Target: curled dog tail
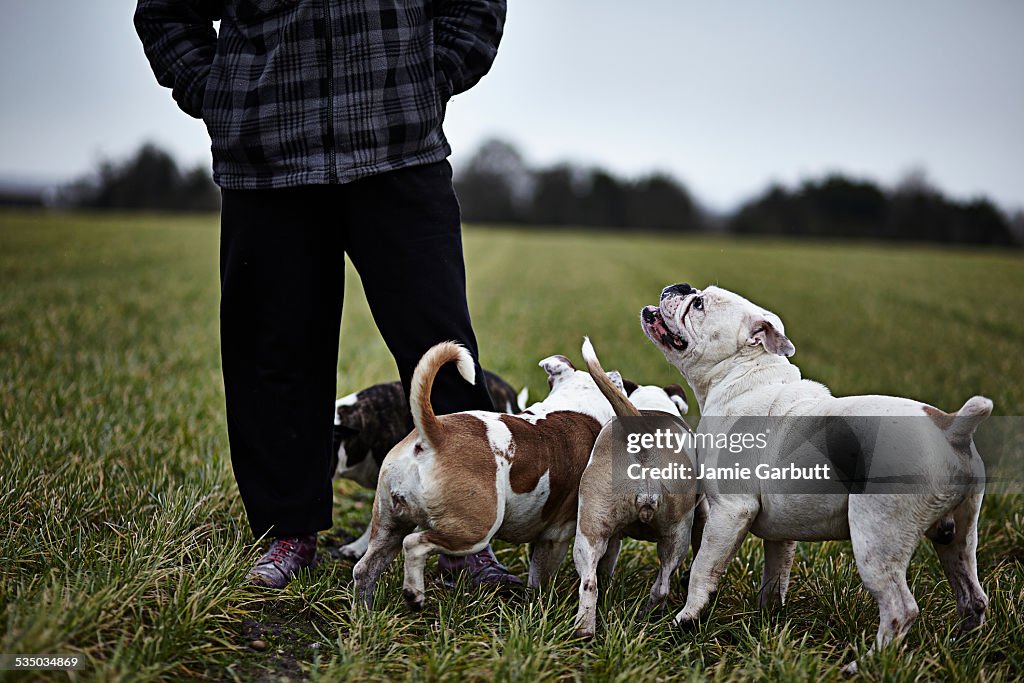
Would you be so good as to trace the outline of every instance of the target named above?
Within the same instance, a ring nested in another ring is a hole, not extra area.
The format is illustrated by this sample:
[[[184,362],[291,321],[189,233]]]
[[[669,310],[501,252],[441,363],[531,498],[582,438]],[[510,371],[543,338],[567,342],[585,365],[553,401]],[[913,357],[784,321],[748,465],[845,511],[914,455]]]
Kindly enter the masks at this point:
[[[639,519],[642,523],[647,524],[653,519],[659,504],[658,496],[653,494],[639,494],[636,498],[635,502],[637,509]]]
[[[994,405],[990,399],[982,396],[973,396],[953,415],[950,423],[944,430],[947,438],[953,446],[967,446],[972,438],[978,426],[992,413]]]
[[[603,394],[610,403],[616,415],[622,417],[640,416],[641,414],[622,392],[614,384],[611,379],[601,366],[589,337],[585,337],[582,349],[582,354],[590,374]]]
[[[442,342],[430,348],[418,362],[412,378],[410,390],[410,406],[413,422],[421,437],[436,449],[444,441],[444,429],[434,412],[430,400],[431,392],[434,380],[441,367],[450,362],[456,362],[460,375],[471,384],[475,384],[475,367],[473,359],[468,350],[454,342]]]

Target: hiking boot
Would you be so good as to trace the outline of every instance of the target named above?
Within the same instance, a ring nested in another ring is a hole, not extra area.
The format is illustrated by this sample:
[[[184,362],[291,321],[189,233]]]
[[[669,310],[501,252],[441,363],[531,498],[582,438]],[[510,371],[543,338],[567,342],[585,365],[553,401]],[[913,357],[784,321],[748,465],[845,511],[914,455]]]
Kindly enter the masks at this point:
[[[465,574],[469,583],[473,585],[486,585],[504,588],[518,587],[524,584],[519,577],[512,573],[497,560],[490,546],[486,546],[483,550],[471,555],[463,556],[456,556],[440,555],[438,564],[444,586],[451,588],[455,586],[460,574]]]
[[[301,568],[314,568],[316,560],[316,535],[298,537],[284,537],[274,539],[269,548],[260,558],[248,574],[249,581],[254,585],[270,588],[284,588]]]

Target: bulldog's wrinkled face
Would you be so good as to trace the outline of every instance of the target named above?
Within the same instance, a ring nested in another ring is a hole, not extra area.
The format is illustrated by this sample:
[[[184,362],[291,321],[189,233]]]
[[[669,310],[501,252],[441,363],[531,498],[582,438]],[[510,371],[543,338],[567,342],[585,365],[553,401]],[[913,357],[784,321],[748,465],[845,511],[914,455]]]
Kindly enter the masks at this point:
[[[768,353],[781,356],[793,356],[795,347],[785,335],[781,318],[732,292],[713,286],[700,291],[685,283],[668,286],[664,289],[658,306],[646,306],[641,313],[641,324],[646,335],[661,350],[672,365],[682,369],[701,363],[717,363],[736,355]]]
[[[642,328],[648,337],[666,356],[670,363],[676,365],[675,359],[681,358],[689,350],[691,339],[682,325],[675,324],[670,328],[666,322],[665,313],[660,306],[646,306],[641,312],[641,322]],[[700,293],[687,284],[673,286],[678,288],[679,296],[666,302],[663,291],[662,303],[668,303],[668,309],[675,313],[685,303],[680,298],[690,297],[691,302],[696,300]]]

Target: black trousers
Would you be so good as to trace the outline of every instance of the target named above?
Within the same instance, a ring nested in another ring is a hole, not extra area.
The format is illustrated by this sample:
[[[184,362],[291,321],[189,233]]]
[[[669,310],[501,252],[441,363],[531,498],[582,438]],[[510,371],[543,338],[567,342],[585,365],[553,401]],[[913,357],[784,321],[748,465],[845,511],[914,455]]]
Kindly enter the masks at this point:
[[[407,394],[413,369],[425,350],[440,341],[455,340],[479,357],[468,310],[459,207],[453,188],[450,164],[442,162],[394,171],[343,185],[309,186],[276,190],[223,190],[222,199],[221,256],[221,339],[229,440],[233,470],[254,535],[301,536],[330,528],[332,521],[331,446],[346,253],[359,273],[374,320],[395,360]],[[438,375],[432,399],[438,414],[473,409],[492,409],[484,381],[470,386],[449,366]]]

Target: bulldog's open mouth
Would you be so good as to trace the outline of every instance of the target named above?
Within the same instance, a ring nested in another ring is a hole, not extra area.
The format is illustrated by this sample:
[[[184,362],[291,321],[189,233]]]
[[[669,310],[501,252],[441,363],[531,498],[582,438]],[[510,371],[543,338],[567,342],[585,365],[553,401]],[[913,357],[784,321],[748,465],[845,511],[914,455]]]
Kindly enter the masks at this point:
[[[645,327],[649,335],[652,339],[656,339],[665,346],[681,351],[685,351],[689,344],[684,338],[670,331],[665,324],[663,317],[658,307],[652,306],[646,306],[642,312],[642,319]]]

